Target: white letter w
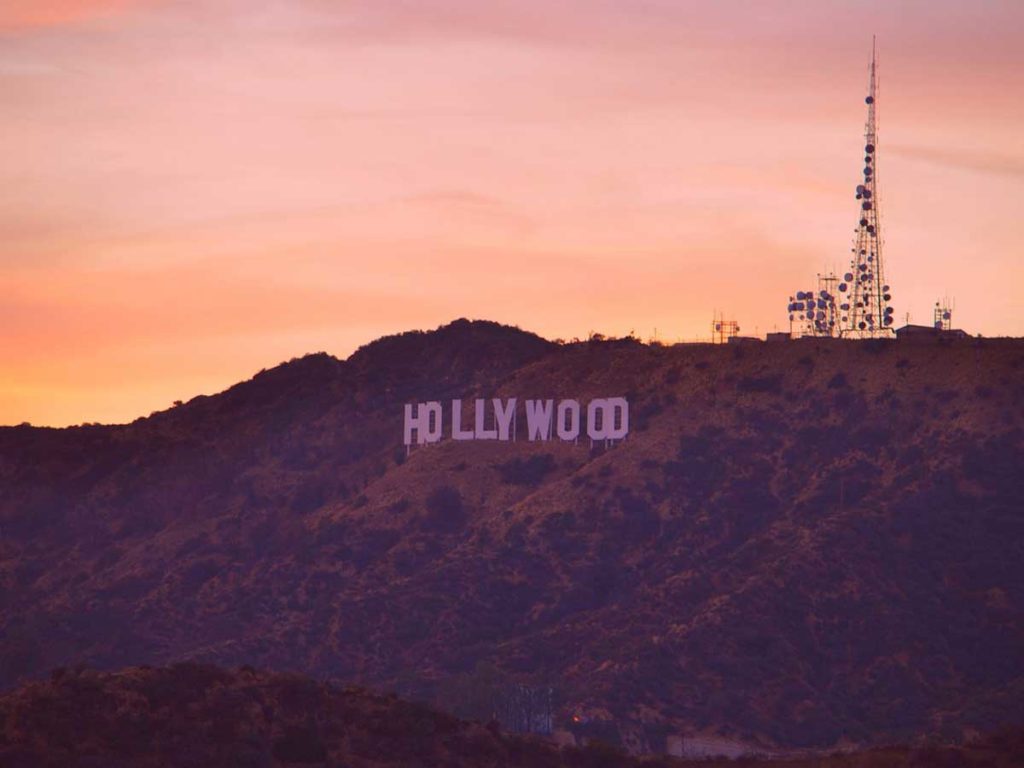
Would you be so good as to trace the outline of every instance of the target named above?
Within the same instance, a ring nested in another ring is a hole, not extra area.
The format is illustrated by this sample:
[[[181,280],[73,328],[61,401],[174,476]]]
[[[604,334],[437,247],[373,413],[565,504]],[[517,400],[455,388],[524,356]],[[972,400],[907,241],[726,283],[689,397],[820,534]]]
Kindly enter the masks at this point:
[[[550,439],[554,406],[554,400],[543,400],[545,401],[531,400],[526,401],[526,410],[529,441],[539,440],[545,441]]]

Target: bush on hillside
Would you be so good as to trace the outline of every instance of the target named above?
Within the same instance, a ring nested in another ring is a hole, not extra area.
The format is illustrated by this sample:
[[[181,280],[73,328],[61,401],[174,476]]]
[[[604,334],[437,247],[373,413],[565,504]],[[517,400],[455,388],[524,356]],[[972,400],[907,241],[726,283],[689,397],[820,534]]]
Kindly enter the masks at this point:
[[[539,485],[547,475],[557,467],[552,454],[547,453],[532,456],[525,459],[515,458],[495,466],[501,477],[503,483],[517,485]]]
[[[425,513],[421,520],[421,526],[424,531],[439,533],[454,533],[463,529],[467,521],[467,516],[460,492],[452,486],[444,485],[434,490],[427,498],[425,502]]]

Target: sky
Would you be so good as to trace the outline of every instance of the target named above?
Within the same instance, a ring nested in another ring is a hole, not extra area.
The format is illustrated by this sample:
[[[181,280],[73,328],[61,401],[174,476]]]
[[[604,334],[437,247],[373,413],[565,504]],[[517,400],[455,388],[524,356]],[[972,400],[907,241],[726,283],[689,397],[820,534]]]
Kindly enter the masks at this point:
[[[343,357],[380,335],[440,325],[460,317],[493,319],[557,338],[633,334],[668,341],[708,338],[714,312],[737,320],[744,335],[787,329],[787,296],[815,285],[818,272],[845,269],[856,219],[871,38],[877,34],[880,76],[878,173],[886,270],[898,321],[929,323],[936,299],[953,299],[955,325],[986,336],[1024,335],[1024,2],[987,0],[165,0],[0,0],[0,424],[122,423],[200,394],[216,392],[286,359],[321,350]]]

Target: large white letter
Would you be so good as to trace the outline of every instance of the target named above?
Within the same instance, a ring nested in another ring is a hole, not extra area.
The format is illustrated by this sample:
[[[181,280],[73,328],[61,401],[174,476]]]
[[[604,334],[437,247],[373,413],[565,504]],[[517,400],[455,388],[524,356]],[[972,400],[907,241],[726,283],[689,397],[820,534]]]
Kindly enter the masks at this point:
[[[579,436],[580,428],[580,406],[577,400],[562,400],[557,407],[557,421],[556,426],[558,437],[564,441],[573,441]],[[566,426],[566,415],[570,416],[569,420],[570,424]]]
[[[426,408],[425,421],[426,419],[424,442],[431,443],[435,443],[440,441],[442,437],[442,407],[440,402],[436,401],[430,401],[424,404]]]
[[[462,409],[462,402],[459,398],[452,400],[452,439],[457,441],[466,440],[471,440],[475,437],[472,429],[463,429],[461,425]]]
[[[606,418],[605,427],[607,438],[612,439],[623,439],[629,434],[629,404],[625,397],[613,397],[606,400],[609,408],[606,412]]]
[[[412,444],[412,431],[417,429],[417,437],[419,437],[419,432],[421,428],[421,415],[413,416],[413,405],[409,404],[405,404],[404,409],[404,443],[407,447]],[[417,412],[419,413],[420,407],[417,405]]]
[[[488,430],[484,428],[485,424],[485,407],[486,401],[483,399],[477,399],[475,405],[475,435],[476,439],[487,440],[497,439],[498,434],[496,429]]]
[[[607,400],[603,399],[594,399],[589,402],[587,410],[587,431],[588,437],[592,440],[602,440],[607,439],[609,410]],[[599,411],[601,418],[601,426],[599,429],[597,425]]]
[[[516,402],[516,398],[510,398],[504,406],[502,402],[499,398],[494,398],[493,401],[496,419],[499,440],[507,442],[510,438],[510,430],[512,423]]]
[[[553,413],[554,409],[554,400],[550,399],[541,401],[537,400],[526,400],[526,410],[528,430],[528,439],[532,441],[540,440],[545,441],[550,439]]]
[[[592,400],[588,405],[587,418],[587,433],[591,440],[615,440],[624,438],[629,432],[629,420],[628,403],[624,397],[609,398]],[[598,414],[600,414],[601,427],[597,428]]]
[[[413,412],[413,405],[407,403],[404,407],[404,443],[407,447],[412,444],[412,431],[416,430],[416,443],[420,444],[440,441],[442,428],[442,415],[440,403],[435,401],[417,404],[415,416]]]

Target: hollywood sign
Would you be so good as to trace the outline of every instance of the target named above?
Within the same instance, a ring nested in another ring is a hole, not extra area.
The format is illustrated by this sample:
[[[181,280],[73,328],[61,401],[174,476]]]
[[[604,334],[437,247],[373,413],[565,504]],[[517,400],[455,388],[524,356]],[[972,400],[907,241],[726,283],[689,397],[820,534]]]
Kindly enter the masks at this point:
[[[629,433],[629,403],[623,396],[591,399],[584,410],[579,400],[565,399],[557,402],[553,399],[531,399],[522,402],[526,423],[526,438],[531,441],[546,441],[556,439],[567,442],[577,442],[582,433],[592,441],[611,441],[624,439]],[[474,401],[472,421],[464,420],[462,400],[456,399],[450,401],[447,435],[453,440],[459,441],[480,440],[513,441],[517,440],[520,408],[518,398],[479,398]],[[445,433],[445,410],[439,400],[404,405],[404,442],[405,446],[438,443]]]

